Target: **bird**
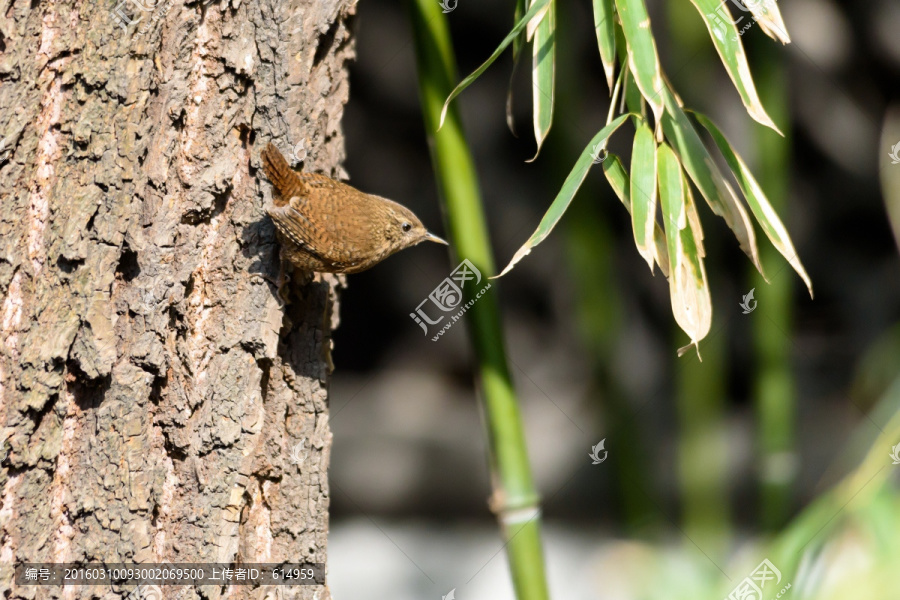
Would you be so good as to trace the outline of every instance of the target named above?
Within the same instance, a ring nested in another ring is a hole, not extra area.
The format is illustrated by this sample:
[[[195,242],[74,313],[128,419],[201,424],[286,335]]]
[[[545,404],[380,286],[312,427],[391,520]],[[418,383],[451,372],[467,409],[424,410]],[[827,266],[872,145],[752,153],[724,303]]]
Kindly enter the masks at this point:
[[[299,173],[291,169],[283,154],[269,142],[261,154],[263,169],[274,189],[273,202],[266,210],[276,227],[282,246],[283,255],[298,271],[309,272],[352,274],[365,271],[397,252],[425,241],[431,241],[447,245],[446,241],[428,231],[412,211],[397,202],[360,191],[353,187],[317,173]]]

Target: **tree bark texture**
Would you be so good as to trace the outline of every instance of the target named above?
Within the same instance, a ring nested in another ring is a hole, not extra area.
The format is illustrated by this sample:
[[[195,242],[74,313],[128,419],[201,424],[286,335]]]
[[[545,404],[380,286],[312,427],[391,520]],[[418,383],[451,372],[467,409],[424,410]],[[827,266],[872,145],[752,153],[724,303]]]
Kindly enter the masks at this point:
[[[130,592],[112,587],[51,588],[14,585],[13,561],[46,562],[325,562],[329,495],[327,476],[331,436],[327,418],[327,390],[338,278],[317,276],[311,281],[288,281],[265,207],[272,190],[261,174],[259,151],[270,139],[286,153],[302,142],[307,154],[304,169],[340,177],[343,150],[340,120],[348,94],[346,63],[352,56],[353,0],[170,1],[2,0],[0,14],[0,427],[2,438],[0,485],[0,594],[9,598],[118,598]],[[306,586],[261,589],[163,586],[165,598],[330,598],[326,588]],[[277,286],[289,291],[285,306]]]

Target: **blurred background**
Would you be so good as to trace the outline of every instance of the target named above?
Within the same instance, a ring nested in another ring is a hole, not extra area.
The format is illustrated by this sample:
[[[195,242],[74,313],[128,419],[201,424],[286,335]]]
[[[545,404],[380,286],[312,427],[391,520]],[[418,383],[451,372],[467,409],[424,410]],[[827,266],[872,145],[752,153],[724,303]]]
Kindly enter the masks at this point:
[[[785,135],[783,139],[750,120],[690,2],[647,2],[664,70],[688,106],[712,116],[747,161],[785,222],[815,287],[815,300],[766,239],[759,240],[769,284],[755,272],[724,223],[701,203],[714,312],[712,330],[701,346],[702,364],[692,352],[679,359],[675,351],[689,341],[673,322],[666,279],[650,272],[635,248],[629,216],[595,167],[554,234],[493,288],[501,300],[509,356],[519,394],[536,482],[542,496],[549,583],[555,598],[706,597],[692,592],[695,581],[714,581],[720,599],[763,558],[755,545],[780,531],[859,463],[897,408],[889,387],[900,372],[900,262],[878,179],[883,169],[900,169],[879,146],[885,114],[900,98],[900,3],[889,1],[784,0],[778,3],[794,43],[782,47],[754,26],[743,38],[763,104]],[[455,266],[442,246],[423,244],[350,279],[341,301],[331,388],[332,425],[330,584],[334,597],[439,598],[455,588],[456,598],[513,598],[501,538],[487,503],[490,487],[484,430],[464,323],[452,328],[434,343],[408,315]],[[551,134],[536,162],[526,163],[534,154],[528,65],[523,61],[513,85],[518,139],[506,128],[504,109],[512,62],[509,51],[457,100],[478,168],[497,265],[503,266],[536,226],[586,142],[605,124],[609,96],[597,49],[590,2],[558,3],[557,105]],[[405,3],[369,0],[357,6],[357,61],[351,68],[351,98],[345,114],[346,168],[353,186],[407,204],[429,228],[441,235],[441,213],[419,105],[413,43]],[[468,74],[490,54],[512,25],[512,3],[459,2],[449,19],[461,75]],[[629,157],[631,133],[613,137],[610,150]],[[889,445],[882,452],[895,493],[900,466],[892,466]],[[594,466],[588,453],[603,439],[608,457]],[[758,305],[747,315],[739,304],[752,288]],[[811,540],[827,518],[809,525]],[[677,590],[655,587],[667,576]]]

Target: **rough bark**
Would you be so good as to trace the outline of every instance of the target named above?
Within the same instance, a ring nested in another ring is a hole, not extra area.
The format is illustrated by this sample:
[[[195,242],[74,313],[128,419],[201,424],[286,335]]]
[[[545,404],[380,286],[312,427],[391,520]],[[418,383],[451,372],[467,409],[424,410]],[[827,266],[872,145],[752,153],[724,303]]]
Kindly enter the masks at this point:
[[[338,279],[327,277],[285,287],[291,291],[284,309],[276,288],[286,280],[271,222],[263,210],[272,192],[260,169],[259,150],[270,139],[286,152],[302,140],[309,152],[304,168],[338,177],[344,148],[339,123],[348,93],[346,63],[352,56],[352,0],[229,1],[151,0],[125,2],[3,0],[0,14],[0,408],[3,439],[0,510],[0,594],[14,598],[116,598],[126,592],[106,587],[40,588],[14,585],[11,562],[227,562],[326,561],[329,440],[326,395]],[[270,589],[233,588],[230,597],[329,598],[321,586]],[[165,598],[221,598],[222,588],[166,588]],[[118,11],[137,22],[124,27],[114,15]]]

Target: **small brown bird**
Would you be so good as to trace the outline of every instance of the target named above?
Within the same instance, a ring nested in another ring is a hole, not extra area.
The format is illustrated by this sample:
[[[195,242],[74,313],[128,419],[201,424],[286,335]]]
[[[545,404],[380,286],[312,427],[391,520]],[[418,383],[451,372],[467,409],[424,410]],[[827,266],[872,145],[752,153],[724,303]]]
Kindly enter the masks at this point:
[[[444,240],[428,232],[418,218],[407,208],[393,201],[363,192],[320,174],[294,172],[279,150],[269,143],[262,153],[263,167],[275,190],[275,203],[267,211],[275,223],[287,259],[297,268],[305,272],[356,273],[366,270],[398,251],[427,240],[447,244]]]

